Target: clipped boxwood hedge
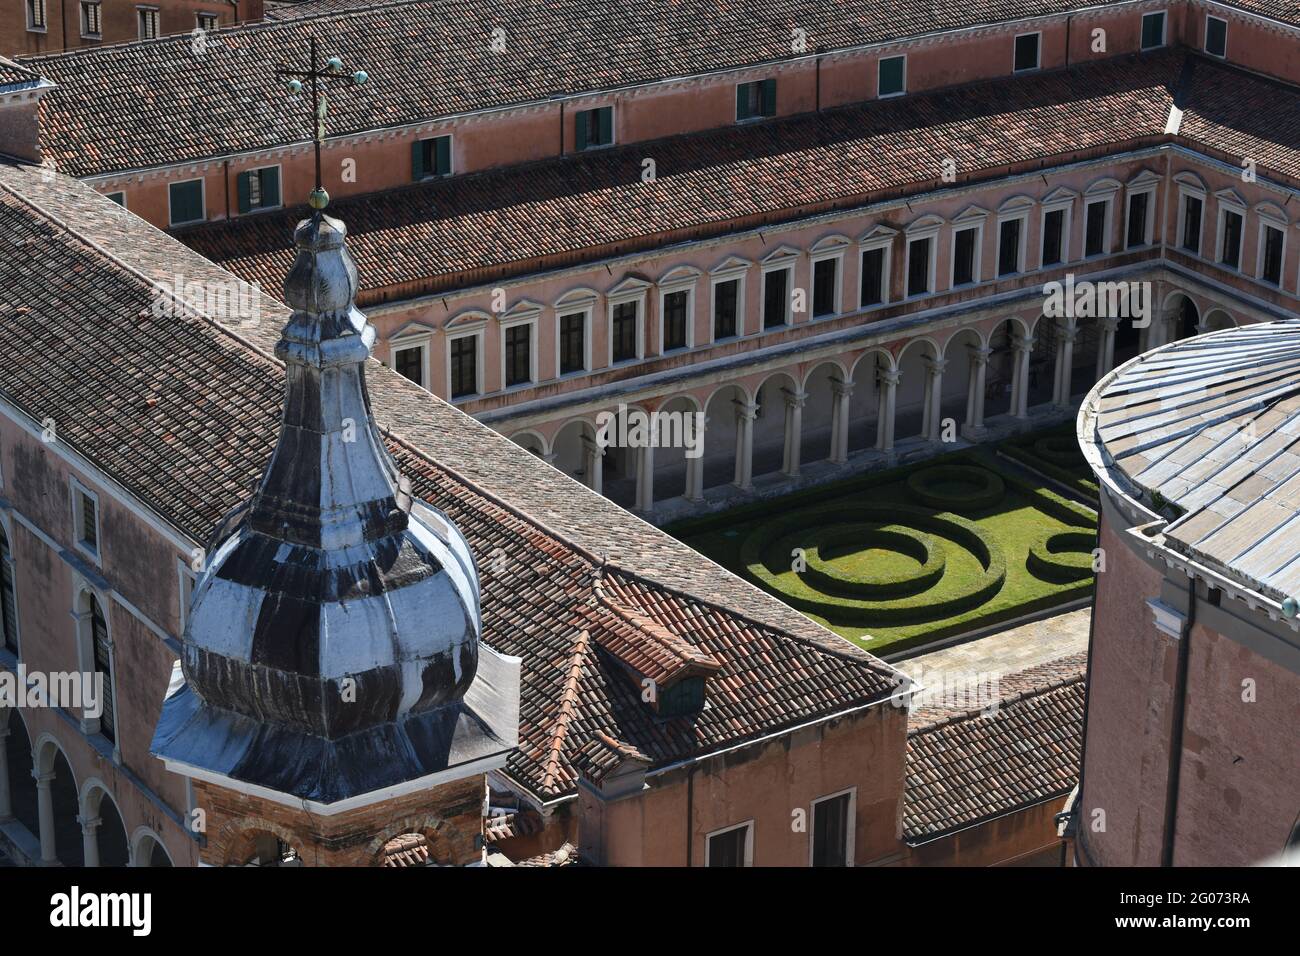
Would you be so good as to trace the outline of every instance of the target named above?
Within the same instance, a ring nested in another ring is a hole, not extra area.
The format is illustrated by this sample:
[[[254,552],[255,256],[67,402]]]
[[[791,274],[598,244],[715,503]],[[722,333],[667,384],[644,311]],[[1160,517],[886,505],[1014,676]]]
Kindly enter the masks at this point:
[[[806,569],[800,576],[826,594],[869,599],[880,599],[909,596],[929,589],[941,579],[946,565],[946,554],[941,542],[932,536],[901,525],[882,526],[863,524],[852,524],[819,530],[810,536],[798,535],[812,546],[805,548]],[[905,574],[859,573],[835,567],[830,563],[836,552],[850,550],[881,549],[895,551],[915,560],[920,566],[917,570]]]
[[[981,466],[968,464],[944,464],[914,472],[906,478],[907,492],[922,504],[940,511],[976,512],[986,510],[1001,502],[1005,494],[1005,485],[1001,476]],[[946,482],[972,486],[972,491],[956,492],[938,487]]]
[[[740,546],[741,565],[752,581],[793,607],[845,623],[868,627],[918,623],[963,613],[984,603],[999,592],[1006,579],[1006,558],[999,544],[972,522],[958,515],[902,504],[850,505],[831,503],[816,508],[802,509],[752,531]],[[801,577],[792,582],[781,582],[777,576],[791,569],[791,542],[808,541],[808,529],[820,527],[823,522],[893,525],[902,519],[910,526],[946,537],[972,552],[985,571],[973,585],[961,593],[937,600],[928,590],[892,600],[873,601],[819,592]]]
[[[1064,468],[1075,467],[1088,467],[1075,437],[1062,435],[1049,435],[1035,440],[1031,446],[1033,453],[1047,462]]]
[[[1071,531],[1047,532],[1032,544],[1026,561],[1028,570],[1040,579],[1062,584],[1089,579],[1093,576],[1093,551],[1096,536],[1089,531]]]

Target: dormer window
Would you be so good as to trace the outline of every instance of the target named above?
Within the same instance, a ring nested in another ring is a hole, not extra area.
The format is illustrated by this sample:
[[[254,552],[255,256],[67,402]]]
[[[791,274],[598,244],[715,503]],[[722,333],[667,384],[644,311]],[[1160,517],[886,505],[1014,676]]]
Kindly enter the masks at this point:
[[[237,181],[238,207],[241,215],[257,210],[277,208],[281,205],[280,174],[280,166],[271,166],[246,171],[239,174]]]
[[[205,12],[198,12],[196,15],[196,25],[198,29],[208,32],[217,30],[219,21],[217,14]]]
[[[705,678],[701,676],[685,678],[660,691],[658,699],[658,712],[661,717],[676,717],[698,712],[703,709],[705,701]]]
[[[1015,37],[1014,44],[1014,53],[1013,72],[1023,72],[1037,70],[1040,66],[1040,45],[1041,33],[1036,32]]]
[[[451,135],[445,135],[418,140],[412,144],[413,181],[425,179],[450,175],[452,171],[451,148]]]
[[[609,146],[613,144],[613,107],[608,106],[577,112],[575,119],[575,146],[578,151]]]
[[[764,80],[745,83],[737,85],[737,100],[736,117],[738,122],[776,116],[776,79],[766,79]]]

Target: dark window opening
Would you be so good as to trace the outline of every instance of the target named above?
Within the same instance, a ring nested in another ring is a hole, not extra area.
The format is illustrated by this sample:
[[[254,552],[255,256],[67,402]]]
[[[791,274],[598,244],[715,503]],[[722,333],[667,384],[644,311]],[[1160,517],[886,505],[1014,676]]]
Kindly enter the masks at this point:
[[[716,283],[713,290],[714,300],[714,339],[719,340],[736,336],[738,323],[739,278]]]
[[[671,685],[662,691],[658,700],[658,714],[663,717],[680,716],[697,712],[703,708],[705,697],[705,677],[687,677]]]
[[[638,358],[637,339],[638,302],[625,302],[614,307],[612,320],[613,362],[618,363]]]
[[[1106,222],[1108,201],[1104,200],[1088,203],[1086,210],[1085,237],[1085,256],[1093,256],[1102,254],[1106,252]]]
[[[1019,257],[1022,220],[1017,218],[1004,221],[999,225],[999,276],[1009,275],[1020,271]]]
[[[1165,41],[1165,12],[1157,12],[1144,15],[1142,21],[1141,50],[1148,50],[1163,46]]]
[[[1224,211],[1223,241],[1221,263],[1235,269],[1240,267],[1240,260],[1243,224],[1243,218],[1240,214],[1230,211]]]
[[[776,116],[776,79],[767,79],[748,83],[738,84],[737,89],[737,104],[736,113],[737,121],[741,121]]]
[[[1280,286],[1282,276],[1284,235],[1281,230],[1265,225],[1265,234],[1262,277],[1264,281]]]
[[[509,387],[530,382],[532,378],[531,367],[531,324],[525,323],[507,327],[505,334],[505,386]]]
[[[813,845],[812,866],[817,867],[843,867],[848,865],[848,842],[849,828],[852,824],[849,813],[851,795],[847,793],[813,804]]]
[[[451,340],[451,396],[455,398],[478,393],[477,362],[477,336],[467,335]]]
[[[416,141],[412,145],[413,180],[418,181],[422,179],[450,175],[451,171],[451,135],[445,135]]]
[[[419,347],[397,349],[394,359],[394,367],[397,372],[411,381],[419,385],[424,386],[423,363],[423,349]]]
[[[575,145],[577,150],[607,146],[613,144],[613,134],[612,125],[613,107],[607,106],[578,112],[575,118]]]
[[[1130,249],[1146,245],[1148,240],[1146,234],[1149,193],[1138,193],[1129,196],[1127,235],[1126,240],[1126,246]]]
[[[258,209],[276,208],[281,205],[280,192],[280,170],[277,166],[242,172],[237,178],[238,210],[242,214]]]
[[[745,851],[748,835],[749,827],[746,825],[709,837],[709,867],[743,867],[745,863]]]
[[[1064,246],[1064,235],[1065,211],[1060,209],[1048,211],[1044,219],[1043,253],[1042,260],[1043,267],[1063,262]]]
[[[884,270],[885,248],[876,248],[862,252],[861,303],[863,307],[880,304],[885,301],[884,292],[885,279]]]
[[[931,245],[931,238],[913,239],[909,244],[908,274],[907,291],[908,296],[914,296],[926,294],[930,291],[930,273],[929,269]]]
[[[1038,69],[1039,64],[1039,49],[1040,35],[1035,33],[1016,37],[1014,51],[1014,72]]]
[[[882,97],[896,95],[905,92],[905,56],[900,56],[881,58],[878,62],[878,96]]]
[[[789,270],[783,268],[769,271],[764,276],[764,329],[786,325],[787,313],[790,301],[789,290]]]
[[[815,263],[813,271],[814,286],[813,291],[813,316],[818,317],[834,314],[836,310],[836,290],[838,263],[835,258],[821,260]]]
[[[953,286],[960,286],[972,283],[976,280],[975,271],[976,241],[979,230],[975,228],[966,228],[958,231],[955,236],[954,247]]]
[[[1227,21],[1208,15],[1206,22],[1205,51],[1213,56],[1222,57],[1226,56]]]
[[[1201,244],[1202,218],[1203,202],[1197,197],[1187,196],[1185,199],[1182,246],[1186,250],[1199,256]]]
[[[169,184],[170,208],[170,225],[176,225],[203,220],[206,216],[203,204],[203,189],[202,180],[192,180]]]
[[[585,339],[586,316],[584,312],[560,316],[560,374],[563,375],[586,370]]]
[[[686,348],[687,344],[689,291],[681,290],[666,294],[663,299],[664,351]]]
[[[0,645],[16,655],[18,651],[17,631],[16,588],[11,561],[12,557],[7,538],[0,529],[0,639]]]
[[[102,693],[102,711],[99,718],[100,733],[110,741],[115,741],[115,717],[112,684],[111,662],[107,626],[100,603],[93,596],[90,600],[91,608],[91,624],[95,673],[102,675],[103,684]]]

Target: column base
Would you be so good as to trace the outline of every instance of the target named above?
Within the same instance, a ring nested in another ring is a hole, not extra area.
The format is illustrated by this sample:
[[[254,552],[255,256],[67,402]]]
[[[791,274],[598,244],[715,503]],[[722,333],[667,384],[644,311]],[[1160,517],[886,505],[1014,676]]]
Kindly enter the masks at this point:
[[[985,425],[975,426],[964,424],[959,428],[959,434],[963,439],[974,442],[982,441],[988,434],[988,430]]]

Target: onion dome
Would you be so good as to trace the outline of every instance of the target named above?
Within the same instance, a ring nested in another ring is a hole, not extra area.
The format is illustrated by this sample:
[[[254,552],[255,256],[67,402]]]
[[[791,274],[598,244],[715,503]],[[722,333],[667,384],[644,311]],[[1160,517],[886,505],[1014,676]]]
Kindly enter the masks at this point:
[[[342,223],[318,211],[295,230],[297,254],[285,284],[285,301],[294,310],[275,351],[286,365],[285,401],[280,436],[258,489],[216,532],[206,568],[195,588],[182,648],[184,688],[169,695],[155,740],[155,753],[164,758],[324,803],[440,771],[513,745],[517,722],[499,691],[511,687],[511,659],[480,650],[479,580],[468,542],[445,514],[416,499],[390,456],[371,413],[364,371],[376,333],[354,303],[358,277]],[[470,694],[486,655],[490,693]],[[513,663],[514,709],[517,714],[517,662]]]

